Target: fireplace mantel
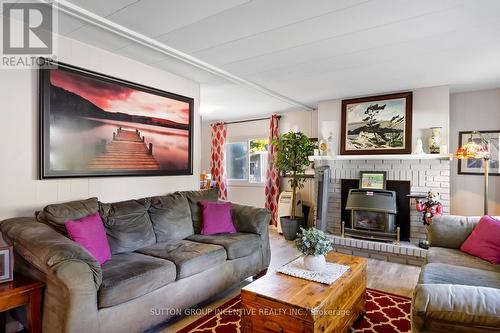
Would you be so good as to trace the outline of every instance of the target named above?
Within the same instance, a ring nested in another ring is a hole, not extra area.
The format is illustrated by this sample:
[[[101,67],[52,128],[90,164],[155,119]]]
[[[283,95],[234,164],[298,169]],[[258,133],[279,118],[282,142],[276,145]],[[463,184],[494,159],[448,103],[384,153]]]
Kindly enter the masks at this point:
[[[450,156],[445,154],[395,154],[382,154],[380,155],[345,155],[323,156],[309,156],[309,161],[323,161],[346,160],[450,160]]]

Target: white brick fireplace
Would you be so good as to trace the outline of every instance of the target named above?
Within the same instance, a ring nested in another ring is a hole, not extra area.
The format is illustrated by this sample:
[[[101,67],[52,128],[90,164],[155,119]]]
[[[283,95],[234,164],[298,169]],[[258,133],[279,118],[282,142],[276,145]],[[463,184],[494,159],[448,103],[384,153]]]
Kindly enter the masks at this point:
[[[410,181],[411,193],[426,193],[430,190],[440,192],[444,214],[449,214],[450,184],[450,162],[447,156],[440,155],[436,156],[428,155],[421,157],[411,155],[359,156],[342,156],[315,158],[315,166],[328,165],[330,168],[330,182],[328,188],[329,195],[328,200],[328,224],[327,231],[335,235],[340,235],[341,231],[341,179],[359,179],[359,171],[387,171],[387,180],[397,180]],[[414,244],[426,239],[426,230],[422,223],[421,214],[416,211],[414,200],[410,200],[410,242]]]

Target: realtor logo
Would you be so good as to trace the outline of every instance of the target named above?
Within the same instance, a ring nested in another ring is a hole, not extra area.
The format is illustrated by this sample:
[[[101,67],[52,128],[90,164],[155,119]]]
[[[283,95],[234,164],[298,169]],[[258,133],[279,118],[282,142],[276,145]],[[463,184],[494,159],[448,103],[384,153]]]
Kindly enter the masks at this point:
[[[1,64],[3,68],[8,67],[14,68],[35,66],[39,56],[54,58],[54,37],[55,17],[51,3],[27,2],[14,2],[4,1],[1,6],[2,14],[2,58]]]

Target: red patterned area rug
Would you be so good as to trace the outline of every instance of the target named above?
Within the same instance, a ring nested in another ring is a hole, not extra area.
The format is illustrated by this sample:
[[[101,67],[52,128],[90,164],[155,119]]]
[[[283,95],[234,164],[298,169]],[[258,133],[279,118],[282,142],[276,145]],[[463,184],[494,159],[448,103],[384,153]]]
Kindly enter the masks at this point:
[[[395,295],[372,289],[367,289],[366,298],[366,314],[355,322],[352,333],[403,333],[411,331],[410,316],[411,299],[406,297]],[[239,295],[177,332],[178,333],[240,333],[240,313],[241,305]]]

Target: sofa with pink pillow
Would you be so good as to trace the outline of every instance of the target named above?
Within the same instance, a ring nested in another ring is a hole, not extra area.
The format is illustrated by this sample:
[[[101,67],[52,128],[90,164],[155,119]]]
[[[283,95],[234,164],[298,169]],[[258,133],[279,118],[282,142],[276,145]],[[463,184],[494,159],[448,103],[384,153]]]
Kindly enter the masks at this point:
[[[499,217],[493,217],[439,216],[434,218],[432,224],[427,228],[430,247],[427,254],[426,263],[422,268],[412,300],[412,329],[414,333],[433,332],[499,332],[500,324],[500,265],[496,263],[500,254],[500,222]]]
[[[246,206],[221,204],[226,208],[223,229],[212,228],[203,234],[203,214],[200,201],[216,203],[219,193],[215,190],[178,192],[160,196],[109,203],[100,202],[96,198],[49,205],[33,217],[13,218],[0,222],[0,230],[6,242],[13,245],[17,256],[14,269],[46,281],[43,303],[43,331],[52,333],[141,332],[169,320],[188,308],[199,304],[250,277],[262,274],[268,267],[270,260],[270,248],[268,230],[270,215],[269,210]],[[103,226],[105,233],[95,244],[96,234]],[[209,216],[217,222],[216,211]],[[86,224],[94,229],[85,231]]]

